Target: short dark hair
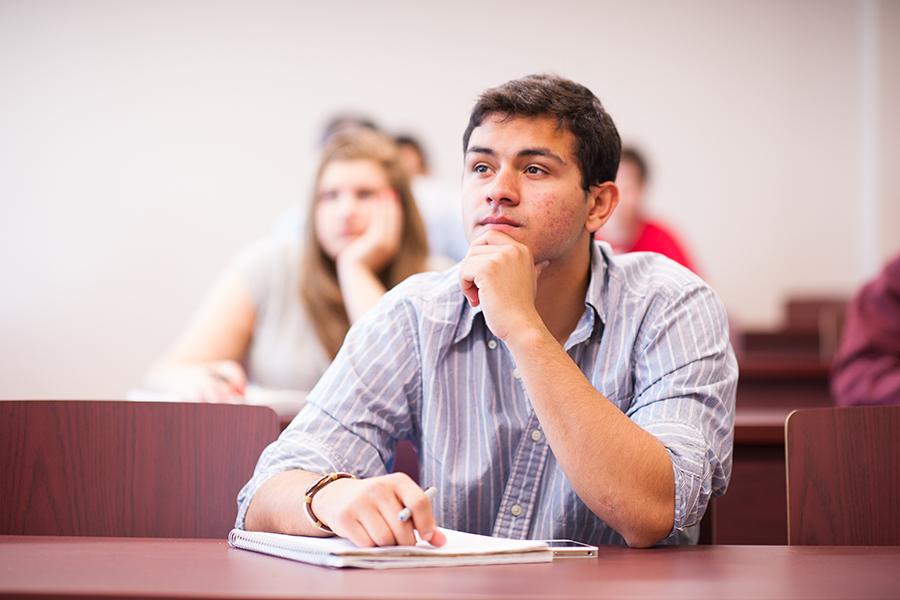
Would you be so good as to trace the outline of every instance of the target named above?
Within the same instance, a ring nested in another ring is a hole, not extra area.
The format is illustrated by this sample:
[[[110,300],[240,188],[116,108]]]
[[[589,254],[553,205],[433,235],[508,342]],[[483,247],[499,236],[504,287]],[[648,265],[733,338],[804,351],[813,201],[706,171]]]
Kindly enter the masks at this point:
[[[407,146],[415,150],[420,157],[423,167],[427,169],[428,167],[428,162],[427,155],[422,145],[415,137],[410,134],[399,134],[394,137],[394,142],[398,147]]]
[[[586,190],[595,184],[615,180],[621,149],[621,140],[614,123],[598,98],[586,87],[573,81],[551,74],[535,74],[508,82],[484,92],[473,107],[467,127],[463,135],[463,151],[467,151],[471,133],[489,114],[501,114],[507,117],[556,117],[559,127],[565,127],[574,135],[576,142],[575,154],[582,174],[582,187]]]
[[[621,153],[620,163],[626,161],[634,164],[637,169],[641,183],[645,183],[649,180],[650,174],[648,165],[644,156],[636,147],[630,146],[626,146],[622,148]]]

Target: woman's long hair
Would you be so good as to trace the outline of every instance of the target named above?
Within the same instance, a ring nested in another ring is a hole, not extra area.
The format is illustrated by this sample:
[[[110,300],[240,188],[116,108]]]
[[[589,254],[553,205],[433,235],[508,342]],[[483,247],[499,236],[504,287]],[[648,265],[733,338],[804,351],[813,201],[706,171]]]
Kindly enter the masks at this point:
[[[402,228],[400,245],[396,254],[377,276],[387,290],[411,275],[425,270],[428,253],[426,230],[410,188],[409,177],[401,165],[396,145],[388,138],[371,130],[360,128],[336,134],[324,149],[316,176],[306,224],[306,242],[300,269],[300,299],[305,308],[323,347],[331,359],[335,357],[350,326],[349,320],[338,281],[335,261],[327,255],[320,243],[315,228],[315,215],[319,182],[327,166],[333,161],[371,160],[379,164],[386,174],[390,185],[398,196],[402,212]]]

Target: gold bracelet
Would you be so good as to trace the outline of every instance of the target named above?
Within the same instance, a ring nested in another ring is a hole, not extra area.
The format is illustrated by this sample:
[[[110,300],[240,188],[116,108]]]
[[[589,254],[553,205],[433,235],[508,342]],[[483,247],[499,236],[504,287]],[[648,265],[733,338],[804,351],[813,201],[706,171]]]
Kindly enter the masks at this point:
[[[356,479],[353,474],[345,472],[334,472],[323,476],[307,488],[304,495],[306,513],[311,523],[317,528],[322,531],[331,534],[335,533],[330,527],[316,517],[312,509],[312,503],[314,495],[327,485],[339,479],[347,478]]]

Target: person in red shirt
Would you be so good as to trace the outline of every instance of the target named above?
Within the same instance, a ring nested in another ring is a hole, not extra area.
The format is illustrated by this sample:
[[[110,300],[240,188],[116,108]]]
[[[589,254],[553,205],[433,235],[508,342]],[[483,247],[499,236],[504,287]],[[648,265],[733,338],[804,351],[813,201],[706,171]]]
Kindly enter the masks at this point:
[[[623,147],[616,179],[620,194],[619,204],[608,223],[601,228],[596,238],[610,243],[616,253],[647,251],[656,252],[664,255],[693,271],[697,270],[684,248],[672,231],[660,223],[648,218],[644,209],[644,194],[649,175],[647,164],[641,153],[632,147]]]
[[[849,305],[840,343],[832,368],[831,388],[836,404],[840,406],[885,405],[900,405],[900,253],[887,265],[879,275],[860,290]]]

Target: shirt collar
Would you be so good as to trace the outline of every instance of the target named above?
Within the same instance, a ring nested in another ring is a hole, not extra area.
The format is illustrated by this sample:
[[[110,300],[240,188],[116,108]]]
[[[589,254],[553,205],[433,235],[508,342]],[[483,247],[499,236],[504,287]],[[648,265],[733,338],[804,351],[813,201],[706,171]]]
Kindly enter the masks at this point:
[[[604,242],[591,243],[591,254],[590,261],[591,275],[588,288],[585,297],[585,311],[569,338],[566,348],[581,342],[596,334],[601,334],[606,320],[606,311],[603,299],[607,289],[606,274],[608,257],[613,253],[608,244]],[[461,316],[458,322],[453,342],[457,343],[467,337],[471,332],[476,319],[484,320],[481,307],[471,307],[463,294],[459,294],[462,299]]]
[[[471,307],[464,294],[460,293],[460,297],[462,298],[461,317],[458,322],[453,342],[454,344],[459,342],[469,335],[473,327],[476,317],[483,319],[482,310],[480,306],[475,308]]]

